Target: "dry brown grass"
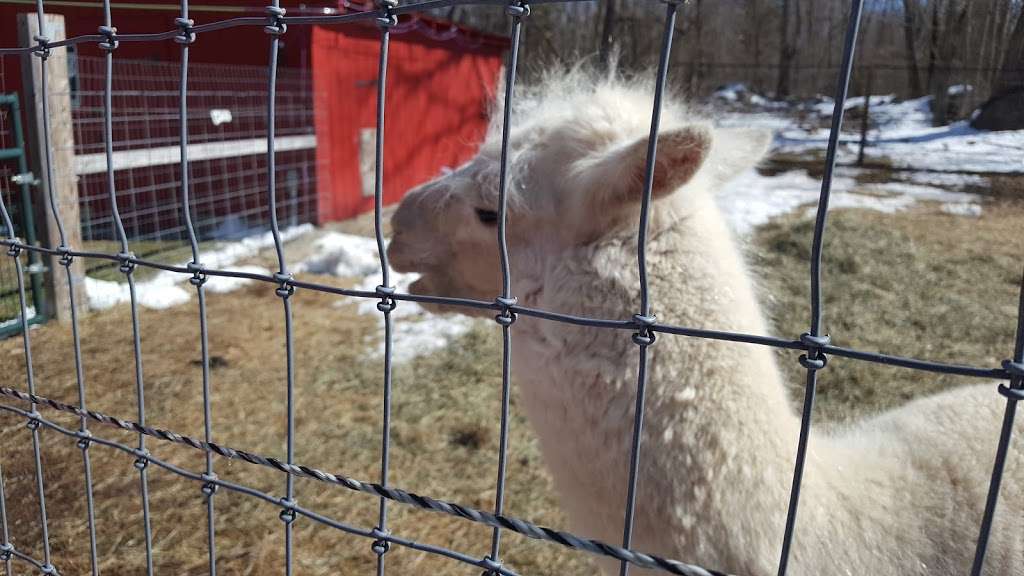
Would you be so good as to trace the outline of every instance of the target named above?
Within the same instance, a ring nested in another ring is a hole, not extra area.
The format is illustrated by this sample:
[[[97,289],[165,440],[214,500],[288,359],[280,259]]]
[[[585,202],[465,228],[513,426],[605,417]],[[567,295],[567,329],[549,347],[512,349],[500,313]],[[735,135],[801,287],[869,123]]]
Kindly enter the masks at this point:
[[[942,212],[937,204],[926,203],[907,212],[887,214],[866,210],[839,210],[830,214],[825,240],[823,273],[824,325],[837,345],[938,361],[995,367],[1012,353],[1024,249],[1024,202],[996,200],[986,203],[981,218],[958,217]],[[813,220],[794,214],[759,228],[749,253],[762,287],[761,293],[777,334],[794,337],[808,329],[810,315],[808,268]],[[835,357],[821,374],[816,416],[828,421],[844,421],[902,404],[912,398],[977,380],[890,367]],[[801,402],[805,374],[792,352],[779,352],[779,359],[790,384],[795,405]]]
[[[486,323],[445,351],[395,367],[391,483],[404,489],[485,509],[493,505],[500,391],[499,348],[495,325]],[[380,318],[358,316],[347,299],[301,290],[294,297],[296,357],[296,461],[365,480],[376,480],[379,473],[382,361],[366,355]],[[210,348],[218,366],[212,373],[215,440],[227,445],[283,458],[285,413],[284,357],[281,302],[264,284],[209,298]],[[141,312],[148,424],[201,438],[202,412],[196,304]],[[145,570],[138,479],[130,456],[99,446],[92,448],[100,554],[104,574],[141,574]],[[206,572],[205,507],[198,485],[151,466],[151,503],[157,573],[198,574]],[[283,529],[273,506],[222,489],[216,497],[218,565],[223,574],[280,574],[283,564]],[[88,573],[87,538],[80,455],[72,440],[51,432],[42,433],[48,511],[55,562],[65,575]],[[90,408],[134,420],[135,402],[129,309],[125,305],[82,321],[82,341]],[[6,413],[0,416],[0,452],[15,545],[42,557],[29,435],[20,420]],[[512,423],[507,512],[546,525],[565,527],[526,423],[517,415]],[[371,574],[374,560],[369,541],[300,519],[296,525],[296,568],[298,574]],[[391,503],[390,526],[396,534],[422,542],[446,546],[481,557],[489,551],[490,529],[466,521]],[[38,393],[72,402],[76,399],[71,342],[66,327],[51,323],[31,332]],[[376,522],[377,499],[302,478],[296,487],[299,503],[349,524],[370,529]],[[590,574],[588,562],[560,547],[505,535],[503,560],[527,574]],[[480,569],[395,546],[387,560],[394,574],[477,574]],[[243,462],[216,460],[219,476],[277,495],[283,494],[284,476]],[[0,342],[4,384],[25,388],[19,338]],[[150,439],[148,443],[156,456],[196,471],[203,470],[202,453]],[[97,433],[132,445],[134,436],[94,424]],[[75,421],[48,411],[46,415],[70,426]],[[319,282],[338,283],[337,279],[316,277]]]

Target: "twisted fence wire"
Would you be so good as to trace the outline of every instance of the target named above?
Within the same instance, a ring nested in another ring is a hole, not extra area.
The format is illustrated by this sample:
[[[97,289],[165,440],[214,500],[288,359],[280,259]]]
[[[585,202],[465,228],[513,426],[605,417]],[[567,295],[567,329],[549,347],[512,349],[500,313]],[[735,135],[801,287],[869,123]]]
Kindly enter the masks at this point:
[[[794,531],[818,370],[826,366],[826,354],[938,373],[1010,380],[997,390],[1008,399],[972,573],[981,573],[1011,434],[1017,401],[1024,398],[1024,281],[1023,277],[1014,356],[996,369],[943,363],[833,346],[821,331],[820,264],[835,153],[863,3],[853,0],[849,20],[813,240],[811,267],[811,330],[797,340],[662,324],[650,315],[646,277],[645,249],[660,112],[678,2],[667,0],[664,39],[662,43],[651,124],[638,243],[641,310],[629,320],[588,318],[519,306],[511,295],[505,227],[508,132],[521,21],[530,7],[520,0],[433,0],[403,5],[385,0],[374,10],[338,15],[287,17],[276,0],[265,16],[236,18],[195,26],[188,19],[188,0],[183,0],[176,30],[152,34],[118,34],[111,24],[109,0],[103,2],[105,24],[98,33],[51,42],[45,37],[43,1],[36,0],[40,32],[33,46],[0,49],[0,54],[34,54],[40,56],[44,141],[48,184],[53,181],[45,63],[52,49],[96,41],[106,53],[107,68],[104,107],[108,186],[122,252],[116,254],[76,251],[67,245],[51,185],[47,192],[62,243],[57,249],[29,246],[12,235],[1,241],[17,264],[28,392],[0,387],[0,394],[30,402],[30,411],[0,403],[0,410],[24,417],[32,431],[44,556],[41,562],[14,548],[8,533],[5,496],[0,471],[0,516],[3,526],[0,554],[9,573],[13,559],[21,560],[46,573],[57,573],[51,562],[39,444],[40,426],[77,439],[83,451],[86,476],[93,574],[97,573],[88,447],[94,443],[132,454],[140,473],[148,574],[153,566],[146,467],[150,463],[202,484],[207,499],[210,572],[216,571],[212,494],[219,486],[275,504],[285,525],[286,574],[292,573],[292,522],[300,515],[336,529],[373,539],[380,576],[384,572],[383,554],[391,543],[443,556],[482,568],[489,574],[516,574],[498,561],[500,530],[504,529],[622,561],[621,574],[626,575],[631,565],[687,575],[705,576],[719,572],[630,550],[642,429],[648,346],[653,344],[658,333],[712,339],[804,351],[800,361],[808,373],[797,458],[779,569],[780,576],[785,575]],[[502,294],[494,301],[396,293],[390,284],[381,222],[388,29],[401,14],[461,5],[504,5],[512,18],[512,44],[507,71],[502,147],[498,241],[502,267]],[[332,287],[294,280],[287,271],[277,219],[274,170],[275,86],[279,38],[290,24],[338,24],[374,20],[381,26],[374,220],[383,283],[373,292]],[[518,314],[581,326],[632,331],[640,352],[623,545],[618,547],[503,516],[509,384],[510,326]],[[496,311],[503,331],[502,416],[495,512],[491,513],[402,491],[387,484],[391,385],[391,312],[398,301],[443,304]],[[268,187],[271,227],[279,268],[273,275],[206,269],[201,264],[190,218],[186,118],[188,47],[199,33],[241,26],[261,26],[271,35],[268,89]],[[290,297],[296,288],[377,300],[385,321],[385,400],[380,484],[372,484],[294,464],[294,373]],[[125,421],[86,409],[73,291],[71,299],[79,406],[73,406],[35,394],[22,271],[18,257],[22,250],[60,257],[70,280],[70,259],[84,257],[118,262],[129,283],[137,391],[138,422]],[[184,268],[138,259],[130,252],[117,207],[111,158],[111,113],[112,53],[120,41],[151,42],[170,39],[183,43],[180,94],[183,209],[189,224],[193,261]],[[285,462],[212,443],[205,302],[202,284],[210,276],[245,278],[274,284],[284,306],[287,365],[287,457]],[[200,333],[203,358],[204,441],[149,427],[145,423],[144,394],[138,314],[132,271],[138,265],[191,275],[200,299]],[[461,517],[494,528],[490,556],[475,558],[446,548],[414,542],[387,532],[386,500]],[[378,526],[369,530],[350,526],[299,506],[294,499],[293,476],[303,476],[375,495],[381,499]],[[284,499],[217,478],[213,471],[214,454],[275,468],[287,474]],[[206,474],[195,474],[154,457],[145,450],[145,435],[206,451]],[[92,420],[138,433],[138,448],[91,436],[85,421]],[[43,418],[35,409],[40,405],[79,415],[79,431],[72,431]],[[531,5],[586,0],[536,0]],[[0,211],[8,222],[10,217],[0,197]]]

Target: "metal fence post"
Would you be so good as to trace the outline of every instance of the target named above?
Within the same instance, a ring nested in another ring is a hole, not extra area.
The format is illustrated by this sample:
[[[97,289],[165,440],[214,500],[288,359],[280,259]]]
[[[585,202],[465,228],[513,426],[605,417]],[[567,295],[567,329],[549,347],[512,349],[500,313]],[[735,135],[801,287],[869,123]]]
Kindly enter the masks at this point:
[[[42,196],[51,185],[65,231],[65,240],[68,246],[82,246],[77,180],[74,171],[74,145],[66,50],[54,50],[48,59],[48,99],[51,127],[50,135],[53,182],[48,182],[49,174],[46,164],[40,65],[37,58],[28,53],[22,56],[22,69],[28,124],[28,137],[26,141],[33,173],[40,183],[35,189],[34,205],[37,209],[38,222],[44,222],[44,231],[39,235],[46,248],[59,248],[61,243],[58,227],[53,215],[44,208],[48,204]],[[70,291],[75,290],[75,299],[80,307],[87,303],[84,291],[84,261],[78,258],[70,265],[71,281],[63,274],[55,273],[60,267],[54,255],[44,255],[43,259],[48,269],[45,296],[45,314],[63,322],[71,321]],[[23,46],[36,46],[41,35],[36,14],[18,14],[19,43]],[[45,14],[48,42],[55,42],[65,39],[64,16],[56,14]]]

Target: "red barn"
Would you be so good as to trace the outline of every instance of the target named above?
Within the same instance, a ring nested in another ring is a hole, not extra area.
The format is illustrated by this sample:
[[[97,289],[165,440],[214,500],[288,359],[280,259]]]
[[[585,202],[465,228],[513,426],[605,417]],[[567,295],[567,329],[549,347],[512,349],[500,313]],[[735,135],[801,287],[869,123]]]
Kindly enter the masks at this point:
[[[339,220],[372,208],[374,128],[379,30],[374,24],[354,23],[328,26],[293,25],[282,38],[278,87],[278,205],[285,224]],[[386,133],[385,202],[396,202],[404,191],[435,176],[443,167],[458,165],[473,154],[486,128],[485,112],[498,80],[507,41],[418,15],[403,16],[391,35]],[[190,154],[196,224],[201,237],[213,238],[266,228],[266,164],[259,146],[266,133],[264,118],[268,37],[260,26],[245,26],[200,35],[190,50],[189,113],[190,145],[201,147]],[[115,171],[119,202],[129,235],[136,239],[169,240],[185,238],[179,198],[180,170],[170,148],[177,145],[176,92],[180,46],[172,41],[122,42],[114,54],[114,131],[115,165],[127,166]],[[73,55],[72,97],[77,180],[85,240],[113,239],[102,155],[102,52],[92,43],[76,46]],[[120,34],[172,30],[180,5],[166,0],[161,3],[113,4],[112,19]],[[95,33],[103,18],[101,1],[46,3],[48,13],[64,15],[67,37]],[[244,7],[230,0],[208,0],[192,8],[190,16],[197,24],[264,13],[259,3]],[[17,14],[34,12],[30,3],[0,0],[0,35],[6,48],[18,42]],[[0,93],[22,93],[21,57],[0,57]],[[344,12],[336,2],[283,2],[290,15]]]

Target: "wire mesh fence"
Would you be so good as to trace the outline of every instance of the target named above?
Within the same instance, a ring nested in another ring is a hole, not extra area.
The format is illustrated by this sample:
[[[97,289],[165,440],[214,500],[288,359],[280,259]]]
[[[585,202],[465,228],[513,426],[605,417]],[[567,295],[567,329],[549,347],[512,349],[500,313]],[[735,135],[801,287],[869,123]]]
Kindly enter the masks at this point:
[[[266,67],[198,63],[190,66],[193,78],[188,94],[188,131],[192,150],[189,171],[195,233],[202,240],[233,239],[267,228],[268,220],[266,189]],[[114,65],[112,134],[120,217],[129,238],[145,247],[136,252],[147,255],[184,246],[190,236],[180,208],[181,172],[179,164],[177,64],[116,59]],[[78,183],[83,240],[104,243],[118,239],[106,182],[104,81],[105,63],[102,57],[74,57],[71,100],[73,106],[75,174]],[[305,69],[286,69],[278,72],[276,177],[284,184],[276,189],[283,219],[289,226],[315,220],[317,190],[312,80]]]
[[[49,575],[58,572],[60,561],[51,554],[40,442],[76,441],[81,449],[93,574],[98,573],[90,453],[96,445],[125,453],[137,468],[142,512],[140,531],[145,543],[147,573],[153,573],[153,542],[149,503],[149,470],[153,465],[201,486],[206,508],[208,572],[217,573],[216,495],[221,488],[275,505],[282,523],[286,575],[293,572],[293,522],[300,517],[371,541],[379,575],[385,573],[389,549],[393,544],[441,556],[496,574],[517,574],[502,562],[501,534],[512,532],[620,561],[623,576],[634,566],[687,575],[721,574],[715,570],[631,549],[644,416],[648,350],[659,336],[704,338],[804,351],[799,361],[806,370],[805,393],[797,453],[778,573],[786,575],[794,534],[799,528],[798,508],[818,375],[829,355],[932,372],[1009,381],[997,389],[1007,403],[981,527],[972,574],[981,574],[1011,436],[1017,402],[1024,398],[1024,289],[1022,285],[1015,351],[999,368],[947,364],[835,346],[822,331],[821,260],[835,158],[863,4],[861,0],[852,0],[812,244],[810,330],[794,339],[663,324],[651,316],[647,285],[646,242],[660,118],[676,15],[684,2],[651,3],[651,9],[665,11],[648,151],[640,225],[637,231],[640,308],[630,319],[585,318],[518,305],[512,291],[506,239],[506,191],[511,110],[515,92],[520,37],[530,11],[530,3],[519,0],[433,0],[402,5],[385,0],[374,10],[334,16],[287,16],[276,1],[264,17],[245,17],[197,25],[189,19],[187,0],[183,0],[175,29],[164,32],[121,34],[112,25],[109,0],[104,0],[105,20],[98,33],[52,43],[42,34],[30,48],[0,48],[0,54],[34,54],[42,69],[42,92],[46,93],[46,63],[51,51],[93,41],[107,52],[101,63],[103,88],[93,106],[102,139],[92,140],[94,153],[102,155],[100,178],[109,207],[116,251],[92,251],[66,244],[61,228],[61,244],[55,248],[35,247],[15,235],[6,199],[0,210],[9,236],[4,240],[17,280],[27,389],[1,388],[0,394],[23,405],[2,403],[0,410],[22,418],[31,432],[42,544],[38,557],[13,546],[0,473],[0,560],[9,574],[17,561]],[[502,289],[493,301],[398,293],[391,285],[381,220],[384,144],[385,96],[390,30],[402,14],[471,3],[505,10],[510,24],[510,49],[506,69],[497,237],[502,271]],[[115,128],[116,50],[120,42],[176,41],[182,47],[176,82],[160,81],[163,89],[173,84],[177,94],[164,94],[166,122],[159,137],[177,147],[179,167],[189,167],[193,129],[189,93],[197,84],[190,79],[189,47],[198,35],[236,26],[262,26],[270,38],[262,123],[265,129],[265,215],[275,241],[278,272],[263,274],[208,268],[202,264],[193,172],[180,171],[178,209],[193,258],[187,266],[164,265],[133,254],[115,161],[121,146]],[[504,515],[511,371],[509,359],[515,320],[519,315],[619,332],[636,344],[640,356],[622,543],[598,542]],[[380,53],[377,92],[375,196],[375,230],[382,280],[375,290],[356,290],[296,280],[290,273],[281,243],[278,147],[287,127],[278,132],[278,46],[288,26],[373,21],[380,27]],[[391,424],[392,312],[404,302],[432,303],[494,312],[503,336],[501,424],[493,509],[485,510],[407,492],[389,484]],[[295,375],[292,296],[298,289],[375,300],[385,324],[382,378],[384,386],[380,472],[377,482],[362,481],[294,462]],[[53,254],[68,272],[75,257],[113,263],[126,278],[131,295],[136,414],[130,421],[88,409],[76,315],[71,320],[78,390],[77,403],[66,403],[37,394],[32,355],[32,335],[26,327],[25,253]],[[286,457],[279,459],[224,446],[213,440],[205,282],[212,276],[245,278],[267,284],[281,300],[279,328],[284,337],[287,369],[281,392],[286,401]],[[187,276],[197,292],[204,424],[201,440],[146,424],[145,381],[140,348],[138,306],[133,275],[139,267],[157,268]],[[413,541],[389,530],[388,513],[391,502],[451,515],[494,528],[488,555],[482,556]],[[379,497],[377,522],[371,528],[349,524],[297,503],[294,484],[299,476]],[[217,477],[216,470],[221,457],[238,459],[284,472],[280,491],[271,493]],[[205,453],[205,467],[198,473],[152,455],[146,447],[148,438],[189,446]],[[90,424],[112,426],[137,434],[133,446],[93,435]],[[78,428],[66,427],[40,412],[40,408],[77,415]],[[45,5],[39,0],[36,4],[41,30]],[[45,123],[46,155],[50,155],[49,123]],[[535,0],[532,4],[560,3],[573,0]],[[176,141],[169,127],[178,129]]]

